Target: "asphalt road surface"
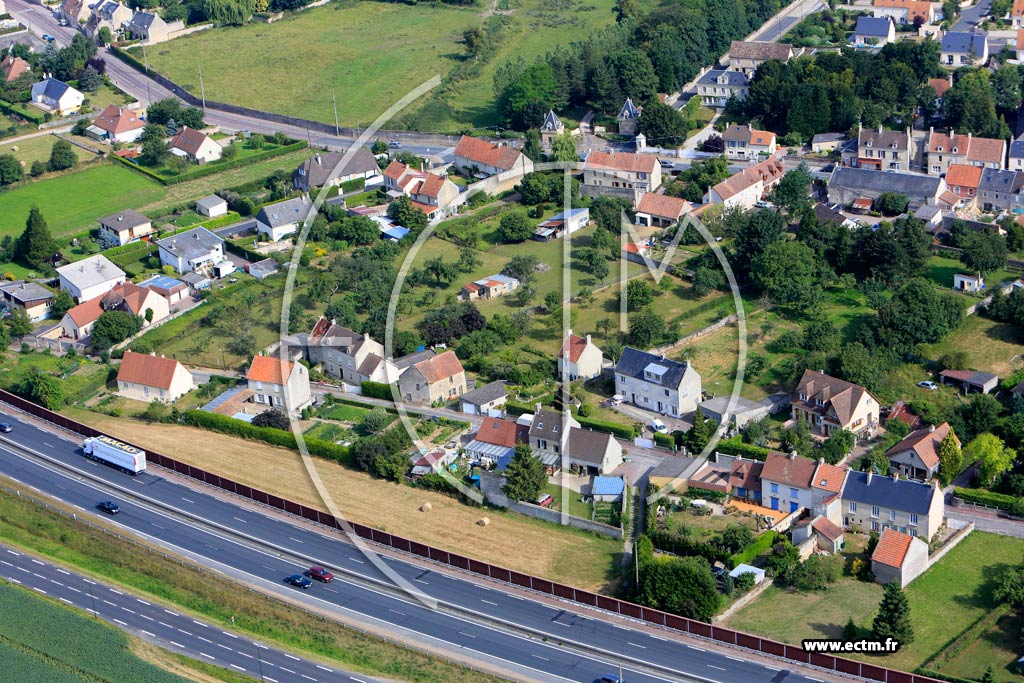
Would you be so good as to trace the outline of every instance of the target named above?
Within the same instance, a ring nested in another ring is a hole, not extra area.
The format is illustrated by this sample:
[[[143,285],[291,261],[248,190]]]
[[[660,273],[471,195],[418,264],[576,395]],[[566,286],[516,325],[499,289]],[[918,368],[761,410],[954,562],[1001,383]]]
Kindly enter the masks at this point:
[[[0,576],[6,576],[10,581],[90,613],[111,624],[166,649],[209,663],[237,671],[270,683],[289,683],[300,680],[318,683],[370,683],[375,680],[361,674],[352,674],[257,643],[246,636],[230,632],[157,605],[103,583],[96,581],[0,545]]]
[[[15,426],[14,432],[0,438],[0,473],[89,512],[98,501],[110,498],[121,504],[121,511],[111,521],[223,573],[277,594],[284,594],[345,621],[372,624],[398,636],[413,637],[427,647],[439,648],[497,668],[520,680],[589,682],[614,671],[622,661],[628,683],[678,680],[723,683],[771,682],[802,683],[818,679],[789,670],[784,662],[770,666],[744,659],[741,649],[730,655],[701,647],[698,640],[682,642],[666,631],[664,637],[603,620],[601,612],[574,606],[562,608],[484,586],[462,576],[434,570],[403,559],[384,557],[385,568],[440,603],[436,610],[395,589],[369,558],[339,535],[313,531],[217,497],[207,489],[192,488],[163,478],[158,467],[133,477],[83,458],[77,444],[20,420],[17,413],[4,418]],[[303,591],[282,584],[282,578],[316,563],[335,572],[336,581]],[[61,463],[47,464],[29,449]]]

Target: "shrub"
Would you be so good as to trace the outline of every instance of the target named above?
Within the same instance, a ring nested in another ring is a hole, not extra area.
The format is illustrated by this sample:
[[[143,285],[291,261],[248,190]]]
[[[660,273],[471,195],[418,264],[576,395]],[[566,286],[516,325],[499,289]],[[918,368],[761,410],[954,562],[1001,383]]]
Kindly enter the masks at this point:
[[[1015,502],[1022,500],[1014,496],[994,492],[983,489],[969,489],[957,487],[954,491],[954,495],[970,503],[988,506],[1004,510],[1011,510]]]
[[[674,448],[675,444],[675,438],[670,434],[655,433],[653,439],[656,444],[668,448]]]
[[[752,444],[743,443],[741,435],[737,435],[727,440],[720,441],[715,447],[715,451],[724,454],[739,456],[755,460],[762,461],[766,460],[769,449]]]
[[[769,550],[774,543],[778,535],[777,531],[769,530],[763,533],[759,536],[749,545],[739,552],[729,556],[728,561],[729,565],[733,568],[741,564],[750,564],[755,558]]]
[[[591,429],[597,431],[611,434],[618,437],[631,440],[636,436],[636,427],[633,425],[624,425],[613,423],[603,421],[578,415],[577,420],[583,428]],[[526,412],[533,412],[532,407]]]
[[[295,437],[291,432],[267,427],[256,427],[246,422],[229,417],[199,410],[187,410],[183,417],[185,424],[243,438],[260,441],[273,445],[296,450],[297,446]],[[325,459],[348,464],[350,463],[349,449],[329,442],[306,438],[305,443],[310,454]]]
[[[368,397],[389,400],[393,399],[392,391],[390,385],[383,383],[365,381],[361,383],[362,394]]]

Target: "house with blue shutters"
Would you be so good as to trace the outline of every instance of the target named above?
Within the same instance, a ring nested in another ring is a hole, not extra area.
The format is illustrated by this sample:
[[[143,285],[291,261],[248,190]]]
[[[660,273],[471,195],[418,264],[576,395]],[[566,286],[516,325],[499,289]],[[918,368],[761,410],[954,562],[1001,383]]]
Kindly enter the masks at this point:
[[[802,507],[809,510],[814,508],[815,498],[812,485],[818,465],[816,461],[798,456],[795,451],[788,454],[770,452],[767,456],[760,474],[761,482],[761,504],[774,510],[793,512]]]

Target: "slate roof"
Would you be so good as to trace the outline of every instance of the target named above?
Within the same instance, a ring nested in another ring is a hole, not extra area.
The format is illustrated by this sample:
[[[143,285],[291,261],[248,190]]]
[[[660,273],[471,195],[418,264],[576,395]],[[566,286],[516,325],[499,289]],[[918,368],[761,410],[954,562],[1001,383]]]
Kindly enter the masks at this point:
[[[68,91],[74,91],[72,87],[54,78],[49,78],[33,85],[33,96],[40,94],[44,97],[58,102]]]
[[[940,377],[945,377],[974,385],[983,386],[990,383],[994,380],[998,380],[998,376],[991,373],[967,370],[955,370],[947,369],[940,373]]]
[[[503,380],[496,380],[463,394],[460,398],[461,401],[476,405],[482,405],[508,396],[508,392]]]
[[[942,37],[941,46],[941,52],[945,53],[964,54],[968,54],[972,53],[979,58],[986,51],[986,35],[983,33],[974,33],[949,31]]]
[[[923,197],[931,197],[936,196],[943,180],[938,177],[904,173],[892,173],[867,169],[839,166],[833,173],[829,182],[829,186],[858,191],[886,192],[897,186],[902,193],[908,195],[911,199]]]
[[[440,354],[419,362],[414,365],[424,377],[427,382],[431,384],[447,379],[452,376],[464,372],[464,369],[454,351],[448,350]]]
[[[573,460],[600,466],[603,462],[603,457],[607,450],[609,443],[614,437],[609,434],[580,428],[575,426],[570,428],[566,449],[568,456]]]
[[[117,231],[139,227],[151,223],[150,218],[134,210],[128,209],[115,214],[98,219],[100,225],[111,229]]]
[[[876,149],[891,149],[904,150],[908,147],[910,138],[907,132],[901,131],[883,129],[880,127],[877,129],[862,129],[858,135],[858,146]]]
[[[564,125],[553,111],[554,110],[549,110],[545,117],[544,121],[539,130],[546,132],[559,132],[564,129]]]
[[[1016,139],[1011,142],[1009,150],[1009,158],[1024,158],[1024,139]]]
[[[792,46],[780,43],[756,41],[732,41],[728,54],[730,58],[764,61],[774,59],[785,61],[792,55]]]
[[[832,221],[841,224],[847,220],[845,216],[841,212],[837,211],[822,203],[819,202],[814,204],[813,210],[819,222],[825,222]]]
[[[688,362],[681,362],[626,346],[623,350],[619,360],[615,367],[616,373],[639,379],[646,382],[674,389],[678,387],[688,372],[697,373]],[[652,363],[666,368],[660,382],[645,378],[645,369]]]
[[[926,467],[932,468],[940,464],[938,450],[941,443],[951,431],[951,427],[946,421],[940,425],[917,430],[909,434],[901,441],[886,451],[886,456],[890,458],[906,451],[912,451],[917,454]],[[954,437],[959,445],[959,438]]]
[[[746,87],[749,83],[749,77],[740,71],[725,69],[714,69],[707,72],[698,80],[697,85],[721,85],[735,87]],[[728,79],[727,83],[721,84],[718,80],[722,75],[726,75]]]
[[[834,132],[832,133],[824,133],[813,135],[811,143],[814,144],[818,144],[832,142],[841,142],[846,140],[846,134]]]
[[[798,455],[769,452],[766,458],[761,474],[762,479],[799,488],[809,489],[814,478],[818,463],[813,460]]]
[[[306,217],[313,204],[307,196],[303,195],[298,197],[265,206],[261,208],[257,216],[257,221],[274,228],[293,223],[301,223]]]
[[[57,272],[66,280],[78,288],[83,289],[115,279],[125,277],[125,272],[101,254],[96,254],[85,259],[57,268]]]
[[[918,514],[927,514],[930,509],[932,498],[937,489],[933,485],[904,479],[861,472],[850,471],[847,476],[841,496],[844,501],[852,501],[859,504],[883,507]]]
[[[1018,172],[1002,169],[984,168],[977,186],[979,191],[1003,192],[1004,193],[1016,191],[1017,187]]]
[[[892,25],[892,21],[889,17],[879,18],[867,16],[862,16],[858,18],[854,33],[857,35],[884,38],[888,37],[889,31]]]
[[[665,456],[648,474],[649,478],[653,477],[674,479],[680,477],[689,469],[693,466],[696,461],[694,458],[679,456]]]
[[[283,361],[279,358],[269,356],[257,355],[253,359],[247,373],[247,380],[265,382],[271,384],[283,385],[287,383],[287,379],[290,375],[294,364],[290,361]]]
[[[872,561],[896,568],[901,568],[914,538],[891,528],[883,530],[872,556]]]
[[[454,156],[464,158],[474,162],[504,170],[509,170],[517,163],[522,155],[520,151],[510,146],[491,143],[481,139],[463,135],[454,149]]]
[[[633,103],[632,99],[627,97],[617,116],[619,120],[635,119],[640,117],[642,109],[638,107]]]
[[[340,177],[356,174],[376,173],[379,169],[372,153],[364,147],[358,147],[351,154],[342,167],[338,167],[348,153],[333,152],[319,153],[301,163],[296,171],[297,175],[305,178],[305,182],[312,187],[320,187]]]
[[[180,365],[177,360],[160,356],[138,353],[126,349],[117,376],[117,380],[164,389],[169,389],[176,370]]]
[[[393,361],[396,367],[401,370],[433,357],[437,355],[433,349],[427,348],[398,358]]]
[[[530,428],[529,437],[543,439],[559,443],[565,428],[569,429],[577,423],[571,418],[550,410],[540,409],[535,412],[533,422]]]
[[[130,22],[132,26],[141,29],[148,29],[156,22],[159,17],[157,14],[145,11],[137,10],[134,14]]]
[[[205,228],[200,226],[182,233],[166,238],[157,241],[158,246],[164,249],[176,257],[192,260],[205,256],[223,244],[224,240]]]

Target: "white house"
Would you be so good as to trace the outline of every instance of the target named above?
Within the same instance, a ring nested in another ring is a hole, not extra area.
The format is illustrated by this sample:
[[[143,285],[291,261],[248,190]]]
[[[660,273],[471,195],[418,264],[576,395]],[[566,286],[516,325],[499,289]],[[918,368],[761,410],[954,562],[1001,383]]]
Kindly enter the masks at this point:
[[[60,288],[68,291],[77,302],[87,301],[103,295],[117,285],[126,282],[125,272],[101,254],[96,254],[85,259],[57,268],[59,279]]]
[[[581,191],[583,195],[591,197],[606,196],[614,196],[628,199],[635,207],[646,193],[653,192],[661,185],[662,179],[661,167],[655,155],[592,151],[585,162]]]
[[[851,41],[857,47],[881,47],[895,41],[896,31],[892,17],[878,17],[860,16],[858,20]]]
[[[87,129],[87,133],[93,137],[112,143],[132,143],[140,138],[145,127],[145,123],[137,112],[111,104],[106,107]]]
[[[150,218],[136,211],[128,209],[99,219],[99,239],[107,247],[119,246],[149,238],[155,231]]]
[[[380,170],[372,153],[364,147],[360,147],[350,152],[333,152],[319,153],[301,163],[293,174],[293,183],[297,189],[307,192],[314,188],[328,186],[338,186],[346,182],[361,178],[368,180],[380,177]]]
[[[774,510],[793,512],[802,507],[809,510],[813,510],[814,496],[812,485],[818,464],[815,460],[798,456],[795,451],[789,454],[770,452],[767,456],[761,474],[761,503]]]
[[[729,125],[722,135],[725,146],[725,154],[728,159],[752,161],[756,160],[762,155],[773,155],[777,149],[777,138],[774,132],[754,129],[748,124],[746,125]]]
[[[61,116],[66,116],[77,112],[81,107],[85,99],[83,93],[54,78],[47,78],[31,86],[31,100],[34,105],[43,110]]]
[[[202,198],[196,202],[196,212],[200,215],[212,218],[226,215],[228,212],[228,203],[216,194]]]
[[[692,207],[690,203],[683,199],[666,195],[649,192],[643,195],[640,201],[635,214],[635,220],[638,225],[653,227],[669,227],[675,225]]]
[[[940,52],[940,63],[943,67],[952,68],[958,68],[962,66],[983,66],[988,60],[989,53],[986,33],[960,32],[949,31],[942,36]]]
[[[193,388],[193,378],[190,372],[177,360],[151,354],[142,354],[126,350],[117,374],[118,394],[127,398],[145,401],[158,401],[169,403],[181,397]]]
[[[603,365],[603,352],[593,343],[589,333],[585,338],[573,334],[571,329],[566,333],[566,338],[558,355],[558,373],[560,378],[570,381],[574,381],[579,379],[588,380],[600,376]]]
[[[257,215],[257,230],[259,234],[269,241],[277,241],[298,231],[304,221],[310,213],[312,208],[312,203],[307,195],[303,194],[299,197],[263,206]]]
[[[157,241],[161,264],[170,266],[180,273],[196,272],[207,274],[216,265],[225,260],[224,251],[224,240],[202,226]]]
[[[458,172],[471,177],[484,177],[506,173],[519,176],[532,172],[534,163],[519,150],[502,143],[492,143],[481,139],[463,135],[454,149],[454,166]]]
[[[305,366],[300,363],[282,360],[272,357],[259,355],[254,357],[247,374],[248,389],[253,392],[253,403],[280,408],[286,412],[297,413],[312,401],[308,372]]]
[[[773,157],[749,167],[713,186],[705,193],[703,200],[705,204],[721,204],[727,208],[749,209],[780,181],[785,172],[783,162]]]
[[[702,399],[701,377],[688,361],[682,362],[642,351],[626,346],[615,368],[615,393],[622,396],[624,400],[646,410],[675,417],[680,417],[696,410],[698,402]]]
[[[177,156],[182,157],[199,164],[203,164],[221,159],[223,148],[207,134],[198,130],[183,126],[173,137],[169,145],[170,152]]]
[[[955,273],[953,280],[953,290],[969,293],[978,292],[985,288],[985,283],[983,277],[979,274],[973,274]]]

